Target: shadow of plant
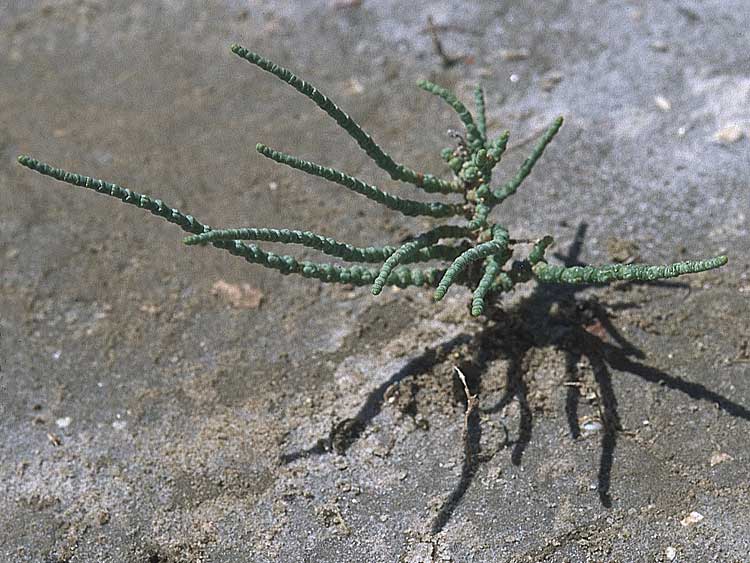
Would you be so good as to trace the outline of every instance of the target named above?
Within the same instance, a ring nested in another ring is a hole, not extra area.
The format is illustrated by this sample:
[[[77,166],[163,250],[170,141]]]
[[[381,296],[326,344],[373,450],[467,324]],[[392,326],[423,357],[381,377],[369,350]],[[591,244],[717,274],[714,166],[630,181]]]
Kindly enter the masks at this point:
[[[474,335],[462,334],[415,358],[370,393],[358,413],[335,426],[329,435],[310,448],[283,455],[281,461],[285,464],[307,456],[334,452],[343,455],[381,411],[389,388],[402,382],[428,374],[436,366],[446,361],[453,350],[469,343],[473,354],[456,365],[465,376],[469,393],[481,397],[482,377],[495,359],[504,358],[509,362],[503,396],[491,406],[467,411],[464,433],[464,453],[459,481],[439,509],[430,526],[433,535],[443,529],[468,490],[481,463],[489,461],[499,449],[512,446],[511,463],[519,466],[532,435],[533,412],[528,399],[528,388],[524,378],[527,373],[524,360],[533,348],[551,346],[565,354],[566,388],[565,412],[570,435],[573,440],[581,436],[578,413],[582,381],[579,366],[584,358],[589,362],[594,377],[601,424],[601,451],[597,479],[597,490],[601,504],[608,508],[612,505],[610,493],[611,475],[618,434],[621,429],[617,400],[613,389],[611,370],[632,374],[646,381],[683,392],[693,399],[711,402],[732,416],[750,421],[750,409],[738,404],[698,383],[690,382],[639,362],[646,356],[619,333],[612,322],[610,310],[630,308],[635,305],[606,307],[593,298],[580,299],[577,295],[588,286],[539,284],[530,295],[507,312],[497,309],[490,312],[485,327]],[[506,433],[506,440],[494,453],[481,452],[481,414],[488,415],[500,412],[515,400],[520,410],[517,437],[511,441]],[[567,254],[556,256],[567,266],[577,266],[587,227],[582,223]],[[466,404],[466,397],[459,379],[454,377],[454,394]],[[678,282],[632,282],[671,287],[686,287]]]

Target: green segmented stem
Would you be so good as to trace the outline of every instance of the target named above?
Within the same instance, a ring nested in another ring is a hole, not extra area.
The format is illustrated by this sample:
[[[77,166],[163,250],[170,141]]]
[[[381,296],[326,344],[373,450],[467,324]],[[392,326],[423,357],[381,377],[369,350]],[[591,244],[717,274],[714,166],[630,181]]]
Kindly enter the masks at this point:
[[[487,226],[487,220],[488,216],[491,211],[491,207],[482,203],[476,205],[474,214],[471,220],[468,225],[471,230],[481,229]]]
[[[500,160],[507,147],[510,134],[511,133],[507,130],[501,134],[499,138],[490,143],[487,151],[488,157],[492,162],[492,167],[494,167]]]
[[[497,261],[494,257],[491,256],[486,259],[483,274],[478,285],[473,294],[471,306],[471,316],[478,316],[483,313],[485,306],[485,297],[501,268]]]
[[[437,244],[420,250],[415,256],[401,261],[401,263],[406,263],[436,260],[452,261],[471,247],[470,241],[462,241],[457,246],[449,245],[443,245]],[[424,261],[421,256],[425,257]]]
[[[185,238],[183,242],[189,245],[203,244],[217,241],[238,240],[257,240],[269,242],[292,244],[298,244],[321,251],[326,254],[352,262],[380,262],[392,253],[388,247],[369,247],[361,248],[307,231],[283,229],[257,228],[242,228],[215,230]]]
[[[97,192],[117,198],[126,203],[137,206],[163,218],[169,222],[177,225],[185,231],[194,234],[199,234],[209,230],[208,226],[203,224],[193,217],[167,205],[162,201],[110,182],[57,168],[26,155],[20,155],[17,160],[20,164],[41,174],[72,185],[91,189]]]
[[[378,295],[382,290],[394,268],[400,263],[408,259],[421,250],[437,242],[442,238],[457,238],[467,236],[471,231],[464,226],[444,225],[420,235],[414,240],[406,243],[396,250],[385,262],[382,266],[377,277],[374,281],[371,291],[373,295]]]
[[[492,199],[492,203],[499,203],[514,194],[523,181],[529,174],[536,163],[543,153],[546,147],[558,132],[563,123],[563,117],[557,117],[548,128],[531,153],[520,167],[516,175],[509,181],[501,187],[495,190],[491,193]]]
[[[385,192],[358,179],[333,168],[325,167],[270,148],[258,142],[255,149],[264,156],[277,162],[341,185],[391,209],[398,211],[407,216],[419,216],[446,217],[464,214],[463,206],[456,204],[448,204],[436,202],[426,203],[401,198]]]
[[[481,244],[466,251],[453,262],[446,271],[437,288],[434,294],[434,299],[437,301],[441,300],[445,295],[455,279],[470,263],[487,257],[493,254],[503,253],[507,248],[509,243],[509,235],[507,230],[503,227],[499,225],[494,225],[492,229],[493,240]]]
[[[331,117],[351,136],[364,151],[378,166],[389,174],[392,179],[412,184],[421,188],[428,192],[451,193],[456,191],[456,187],[453,183],[442,180],[434,176],[417,172],[401,164],[397,163],[375,143],[371,136],[362,129],[353,119],[313,85],[301,79],[289,70],[274,63],[238,44],[232,44],[231,48],[232,52],[247,61],[272,74],[286,83],[311,100]]]
[[[478,316],[482,314],[486,305],[486,297],[490,292],[497,291],[509,291],[512,287],[513,283],[510,277],[507,273],[500,271],[504,264],[509,260],[512,255],[512,251],[507,248],[502,253],[488,257],[485,262],[483,274],[478,285],[473,294],[471,309],[472,316]]]
[[[358,247],[307,231],[283,229],[257,228],[248,227],[231,229],[216,229],[197,235],[187,237],[182,241],[188,245],[193,245],[232,240],[259,240],[269,242],[292,244],[298,244],[321,251],[326,254],[351,262],[377,263],[387,259],[397,251],[398,247],[389,246],[379,247]],[[408,259],[400,261],[404,263],[428,261],[436,259],[444,259],[448,256],[457,257],[466,248],[459,246],[435,245],[428,248],[422,248]]]
[[[477,85],[474,91],[474,97],[477,115],[477,120],[476,124],[483,146],[486,142],[487,137],[486,130],[486,113],[484,92],[481,86]]]
[[[550,236],[545,236],[540,240],[533,245],[532,249],[529,254],[528,259],[531,265],[534,265],[545,259],[544,255],[547,248],[554,243],[554,239]]]
[[[411,286],[419,287],[423,286],[434,287],[444,273],[444,269],[435,268],[419,269],[413,269],[406,267],[400,267],[393,271],[390,276],[387,283],[401,288],[405,288]],[[369,282],[361,284],[363,285],[369,285]]]
[[[685,261],[666,265],[624,264],[611,264],[596,267],[592,266],[578,267],[553,266],[540,262],[533,267],[534,276],[540,281],[545,282],[578,284],[583,283],[607,283],[618,280],[637,281],[650,281],[675,277],[682,275],[701,272],[717,268],[726,264],[728,260],[726,256],[721,255],[707,260]]]
[[[452,92],[445,88],[427,80],[420,80],[416,83],[420,88],[441,98],[455,110],[466,129],[468,142],[471,147],[476,150],[482,147],[484,143],[483,138],[470,112],[463,103],[458,100],[456,96]]]
[[[271,269],[275,269],[284,275],[297,274],[307,278],[317,279],[323,282],[349,284],[359,286],[370,285],[377,276],[378,270],[359,266],[343,267],[334,264],[305,261],[297,261],[294,257],[287,255],[280,255],[262,250],[255,245],[249,245],[236,240],[229,241],[217,241],[212,244],[252,263],[259,264]],[[400,287],[419,286],[434,286],[444,271],[436,268],[418,269],[411,269],[407,267],[401,267],[390,274],[387,284]]]
[[[495,293],[502,292],[507,292],[511,290],[515,284],[515,283],[511,277],[507,272],[501,271],[497,276],[490,289],[490,291]]]
[[[124,202],[146,209],[172,223],[177,225],[185,231],[197,235],[210,232],[210,228],[194,218],[166,205],[162,201],[110,182],[75,173],[71,173],[28,156],[22,155],[17,158],[20,164],[44,175],[72,185],[88,188],[119,199]],[[296,274],[320,280],[357,285],[370,285],[377,276],[378,270],[359,267],[345,268],[325,263],[299,262],[293,257],[264,251],[254,245],[248,245],[237,241],[211,240],[213,246],[223,249],[246,260],[278,271],[283,274]],[[403,267],[393,272],[386,282],[390,285],[396,285],[400,287],[417,286],[434,286],[443,274],[443,270],[432,268],[422,270]]]

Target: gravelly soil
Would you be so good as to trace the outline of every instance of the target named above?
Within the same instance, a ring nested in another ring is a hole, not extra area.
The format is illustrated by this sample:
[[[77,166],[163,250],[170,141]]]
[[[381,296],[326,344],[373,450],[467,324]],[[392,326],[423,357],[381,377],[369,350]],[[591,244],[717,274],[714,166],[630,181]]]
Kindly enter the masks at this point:
[[[364,2],[339,8],[332,1],[276,2],[125,2],[7,2],[0,16],[0,558],[7,561],[164,563],[210,561],[750,561],[750,361],[748,218],[750,57],[743,39],[750,21],[745,0],[690,2]],[[107,198],[65,187],[15,165],[20,152],[162,197],[212,225],[256,225],[311,229],[358,245],[392,243],[428,224],[381,210],[363,199],[264,160],[252,150],[257,141],[347,170],[418,198],[408,187],[391,186],[351,141],[304,98],[228,53],[235,40],[291,67],[335,98],[398,159],[440,171],[439,151],[457,120],[442,104],[412,86],[422,76],[453,88],[467,100],[477,80],[487,87],[491,130],[511,129],[515,143],[504,166],[513,171],[539,129],[560,113],[567,123],[521,191],[497,215],[518,238],[555,234],[560,260],[594,263],[633,258],[653,263],[728,253],[728,268],[667,283],[590,289],[526,287],[481,321],[469,319],[464,288],[436,307],[419,291],[368,292],[279,276],[209,249],[182,247],[178,229]],[[447,54],[466,58],[446,70],[424,28],[432,14]],[[453,367],[460,367],[480,401],[465,436],[465,397]],[[238,286],[238,300],[214,288]]]

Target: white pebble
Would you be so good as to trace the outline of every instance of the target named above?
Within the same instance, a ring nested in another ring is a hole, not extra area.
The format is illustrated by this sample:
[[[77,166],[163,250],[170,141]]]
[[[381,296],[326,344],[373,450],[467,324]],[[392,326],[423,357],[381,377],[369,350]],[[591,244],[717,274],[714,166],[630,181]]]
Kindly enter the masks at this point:
[[[696,511],[693,511],[687,516],[681,520],[681,525],[687,527],[696,524],[700,522],[704,519],[703,515]]]
[[[61,417],[63,418],[58,418],[56,421],[56,425],[60,428],[65,428],[69,426],[72,420],[71,417]]]
[[[654,97],[654,100],[658,108],[663,111],[670,111],[672,107],[671,102],[663,96],[659,95]]]
[[[711,455],[710,462],[710,466],[713,467],[717,465],[728,461],[732,461],[734,459],[729,454],[721,452],[717,452]]]
[[[602,429],[602,425],[600,422],[596,421],[587,421],[589,422],[585,422],[582,426],[583,430],[584,430],[588,432],[596,432]]]
[[[744,136],[744,132],[738,125],[730,125],[721,129],[714,134],[714,140],[722,144],[731,144],[741,140]]]

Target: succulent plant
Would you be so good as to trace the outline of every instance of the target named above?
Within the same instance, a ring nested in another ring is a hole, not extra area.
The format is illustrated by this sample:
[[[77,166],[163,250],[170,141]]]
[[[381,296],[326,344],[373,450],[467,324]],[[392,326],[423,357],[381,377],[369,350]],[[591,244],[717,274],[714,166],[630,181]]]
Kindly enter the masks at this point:
[[[474,93],[476,116],[449,90],[426,80],[418,81],[419,88],[439,97],[454,109],[465,129],[465,136],[454,132],[455,145],[444,149],[440,154],[454,175],[448,179],[417,171],[395,161],[346,113],[315,87],[286,69],[235,43],[230,49],[239,57],[280,79],[311,100],[351,136],[368,156],[395,181],[408,183],[429,193],[445,195],[447,201],[422,202],[399,197],[341,171],[295,157],[260,144],[255,147],[260,154],[277,162],[340,185],[388,208],[408,216],[425,216],[450,221],[415,236],[399,246],[358,247],[307,231],[247,227],[215,229],[155,198],[106,181],[63,170],[25,155],[18,156],[19,163],[42,174],[72,185],[91,189],[147,210],[177,225],[190,234],[184,241],[187,245],[208,244],[284,274],[296,274],[321,281],[370,286],[373,294],[378,295],[386,285],[434,287],[434,299],[439,302],[456,282],[473,288],[470,310],[475,317],[482,314],[489,300],[513,289],[516,284],[536,279],[541,282],[602,284],[618,280],[656,280],[709,270],[727,264],[727,257],[723,255],[704,260],[683,261],[667,265],[620,264],[566,267],[549,264],[544,253],[554,240],[550,235],[534,241],[512,239],[506,227],[491,221],[490,216],[495,207],[515,194],[564,122],[560,116],[551,123],[515,174],[504,183],[492,187],[492,176],[508,145],[509,132],[505,131],[493,139],[488,138],[483,90],[478,86]],[[350,265],[299,260],[289,255],[277,254],[243,241],[262,241],[310,247]],[[514,258],[518,245],[530,247],[525,258]],[[442,262],[444,267],[413,267],[423,262]]]

